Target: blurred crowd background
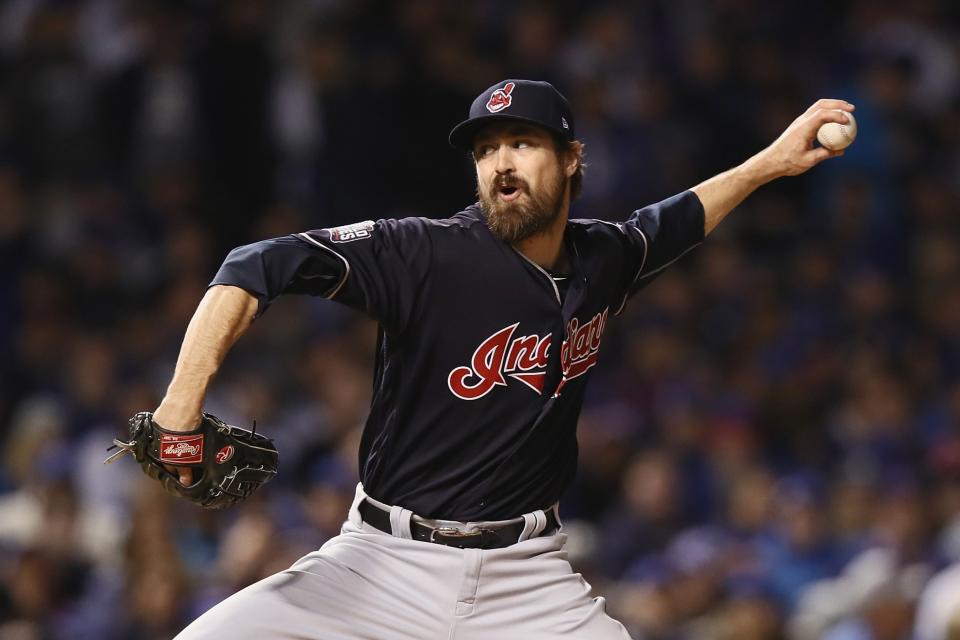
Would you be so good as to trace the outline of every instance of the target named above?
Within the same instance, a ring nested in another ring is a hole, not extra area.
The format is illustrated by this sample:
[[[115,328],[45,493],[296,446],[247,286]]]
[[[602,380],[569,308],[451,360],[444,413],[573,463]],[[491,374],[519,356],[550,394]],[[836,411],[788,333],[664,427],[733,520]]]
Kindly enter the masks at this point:
[[[105,468],[106,447],[135,411],[155,408],[168,382],[185,325],[228,249],[261,238],[373,218],[451,215],[473,200],[472,165],[445,141],[481,89],[506,76],[550,79],[572,100],[590,167],[573,216],[622,220],[634,209],[681,191],[757,152],[819,96],[853,101],[861,135],[844,157],[759,190],[706,242],[637,296],[609,330],[579,427],[581,470],[561,504],[574,563],[638,640],[694,640],[959,638],[960,585],[960,5],[944,0],[555,2],[404,0],[5,0],[0,11],[0,639],[163,640],[227,594],[284,567],[337,532],[354,492],[358,436],[370,397],[374,325],[321,299],[286,298],[261,319],[229,356],[207,408],[241,426],[256,422],[281,448],[281,473],[253,502],[231,512],[204,512],[166,496],[128,459]]]

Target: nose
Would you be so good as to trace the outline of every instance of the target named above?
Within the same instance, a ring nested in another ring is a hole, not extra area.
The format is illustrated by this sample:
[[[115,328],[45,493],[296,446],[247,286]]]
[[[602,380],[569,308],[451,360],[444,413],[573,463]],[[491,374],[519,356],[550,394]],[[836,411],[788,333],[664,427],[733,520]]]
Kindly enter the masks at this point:
[[[512,149],[506,145],[500,145],[496,152],[496,162],[495,169],[498,174],[505,174],[514,171],[515,167],[513,161]]]

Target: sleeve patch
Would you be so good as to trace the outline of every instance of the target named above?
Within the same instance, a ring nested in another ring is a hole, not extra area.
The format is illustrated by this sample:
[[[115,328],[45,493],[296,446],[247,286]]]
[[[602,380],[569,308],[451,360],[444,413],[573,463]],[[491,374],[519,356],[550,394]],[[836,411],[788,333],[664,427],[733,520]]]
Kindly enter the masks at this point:
[[[327,229],[330,235],[330,240],[335,243],[342,243],[371,238],[371,232],[376,225],[372,220],[365,221]]]

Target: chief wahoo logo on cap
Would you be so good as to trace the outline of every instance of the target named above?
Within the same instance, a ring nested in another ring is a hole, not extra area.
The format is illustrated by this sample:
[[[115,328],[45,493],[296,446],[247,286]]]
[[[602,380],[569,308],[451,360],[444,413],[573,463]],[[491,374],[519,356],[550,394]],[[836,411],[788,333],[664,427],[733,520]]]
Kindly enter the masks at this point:
[[[486,105],[487,110],[494,114],[510,106],[512,102],[512,98],[511,94],[515,86],[514,82],[509,82],[502,88],[494,91]]]

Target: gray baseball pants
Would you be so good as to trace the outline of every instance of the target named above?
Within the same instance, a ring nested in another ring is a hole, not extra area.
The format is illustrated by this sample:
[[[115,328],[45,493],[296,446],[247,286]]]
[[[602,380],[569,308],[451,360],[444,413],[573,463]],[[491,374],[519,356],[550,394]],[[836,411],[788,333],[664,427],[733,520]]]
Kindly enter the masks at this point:
[[[358,485],[357,495],[340,535],[297,561],[292,567],[245,588],[206,612],[177,636],[175,640],[221,639],[242,640],[289,639],[449,640],[581,638],[591,640],[630,640],[624,626],[605,614],[605,599],[590,596],[590,585],[570,567],[565,549],[566,533],[535,537],[545,522],[543,511],[526,514],[527,526],[522,541],[499,550],[461,549],[409,539],[410,511],[391,507],[392,529],[407,537],[392,536],[361,522],[358,506],[365,493]]]

